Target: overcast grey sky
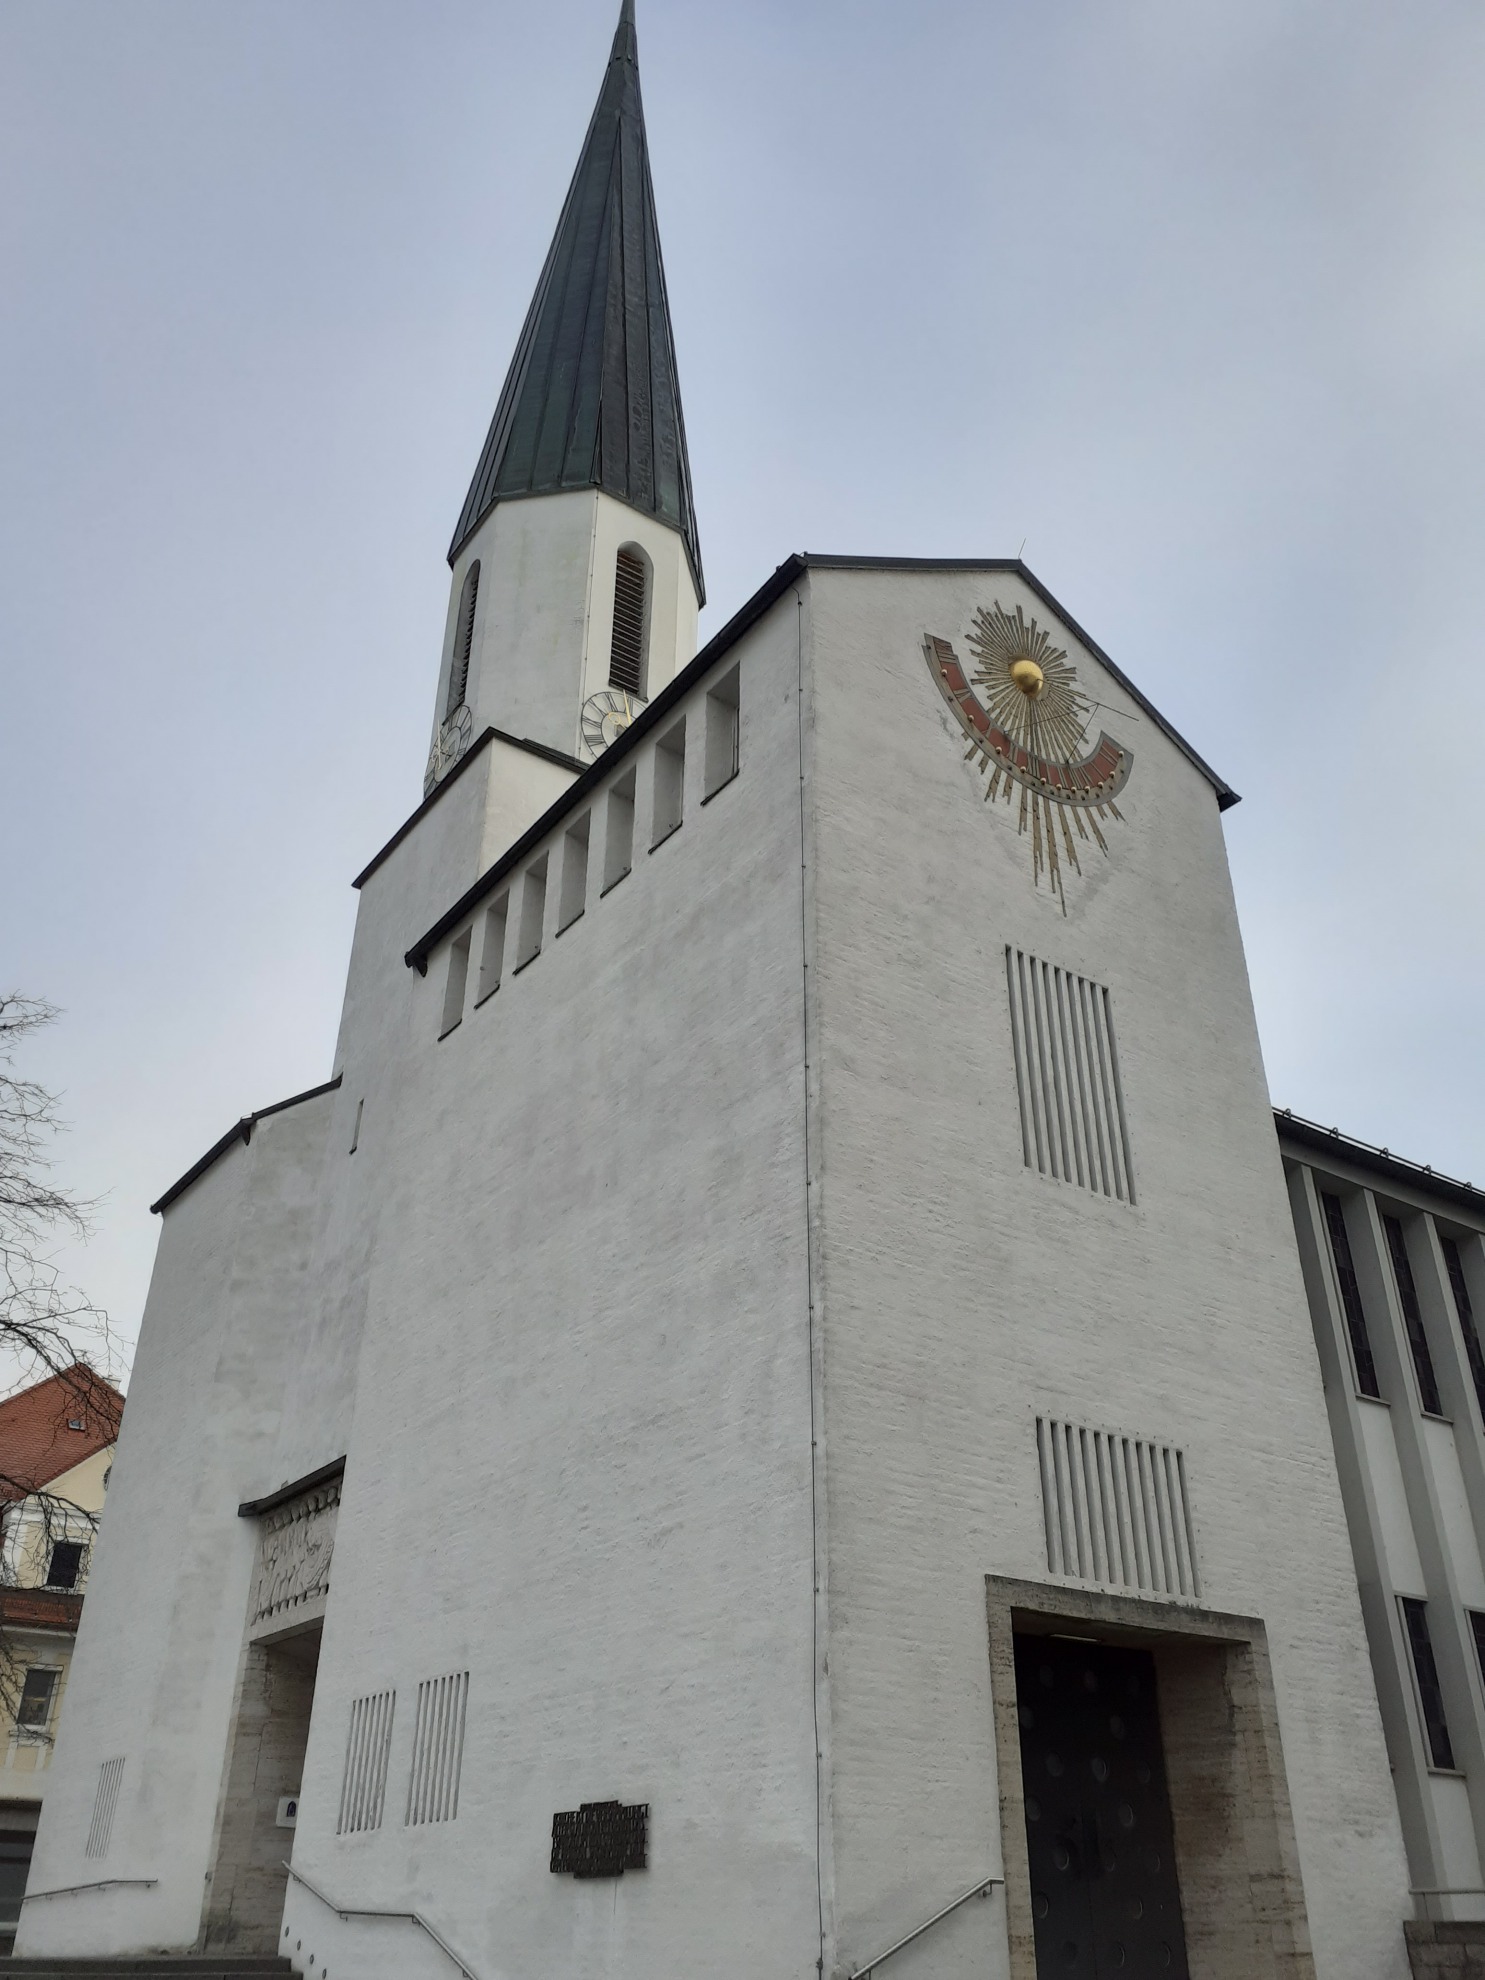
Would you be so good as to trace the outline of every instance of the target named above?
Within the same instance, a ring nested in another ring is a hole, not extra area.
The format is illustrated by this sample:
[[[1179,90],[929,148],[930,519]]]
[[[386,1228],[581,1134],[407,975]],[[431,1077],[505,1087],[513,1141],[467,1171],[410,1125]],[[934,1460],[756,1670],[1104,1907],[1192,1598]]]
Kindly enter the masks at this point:
[[[1244,799],[1226,824],[1275,1101],[1485,1183],[1480,1037],[1485,456],[1485,15],[1472,0],[890,0],[639,0],[641,68],[714,630],[791,550],[1024,557]],[[88,0],[0,0],[0,651],[3,745],[0,977],[66,1008],[30,1069],[66,1093],[65,1178],[104,1201],[92,1245],[64,1261],[133,1336],[158,1230],[145,1206],[241,1114],[328,1077],[359,868],[418,800],[446,601],[448,541],[602,76],[618,0]]]

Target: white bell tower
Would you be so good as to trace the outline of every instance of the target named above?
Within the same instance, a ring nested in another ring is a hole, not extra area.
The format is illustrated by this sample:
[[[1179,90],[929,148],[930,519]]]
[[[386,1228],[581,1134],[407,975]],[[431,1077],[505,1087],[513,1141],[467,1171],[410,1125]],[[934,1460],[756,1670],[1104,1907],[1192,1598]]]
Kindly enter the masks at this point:
[[[485,727],[573,756],[589,758],[694,655],[703,584],[672,332],[658,237],[639,85],[633,0],[625,0],[608,67],[578,163],[449,551],[452,581],[426,786],[431,791]]]

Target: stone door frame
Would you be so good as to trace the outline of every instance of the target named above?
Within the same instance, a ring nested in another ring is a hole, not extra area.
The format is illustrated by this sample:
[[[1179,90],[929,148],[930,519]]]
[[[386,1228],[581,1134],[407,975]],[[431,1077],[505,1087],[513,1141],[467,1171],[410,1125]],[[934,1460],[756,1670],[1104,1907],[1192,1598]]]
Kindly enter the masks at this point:
[[[1037,1980],[1014,1656],[1015,1635],[1067,1634],[1150,1651],[1154,1659],[1190,1968],[1202,1980],[1315,1980],[1265,1629],[1260,1620],[1090,1589],[986,1576],[986,1596],[1011,1980]]]

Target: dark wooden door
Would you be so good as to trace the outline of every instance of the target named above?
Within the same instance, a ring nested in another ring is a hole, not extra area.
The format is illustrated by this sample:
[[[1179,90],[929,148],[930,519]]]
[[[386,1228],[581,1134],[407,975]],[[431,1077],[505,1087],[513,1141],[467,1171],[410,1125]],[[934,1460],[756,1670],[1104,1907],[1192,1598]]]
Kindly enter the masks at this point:
[[[1017,1636],[1017,1687],[1038,1980],[1189,1980],[1158,1713],[1153,1659],[1147,1652],[1045,1637]]]

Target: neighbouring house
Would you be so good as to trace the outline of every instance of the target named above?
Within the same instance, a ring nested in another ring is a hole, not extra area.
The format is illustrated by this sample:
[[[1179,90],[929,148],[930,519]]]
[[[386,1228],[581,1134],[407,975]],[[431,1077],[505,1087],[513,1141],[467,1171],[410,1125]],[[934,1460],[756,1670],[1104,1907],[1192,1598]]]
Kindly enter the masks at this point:
[[[7,1737],[0,1765],[0,1952],[13,1944],[99,1517],[103,1508],[123,1404],[123,1396],[87,1365],[79,1364],[0,1402],[0,1709]]]

